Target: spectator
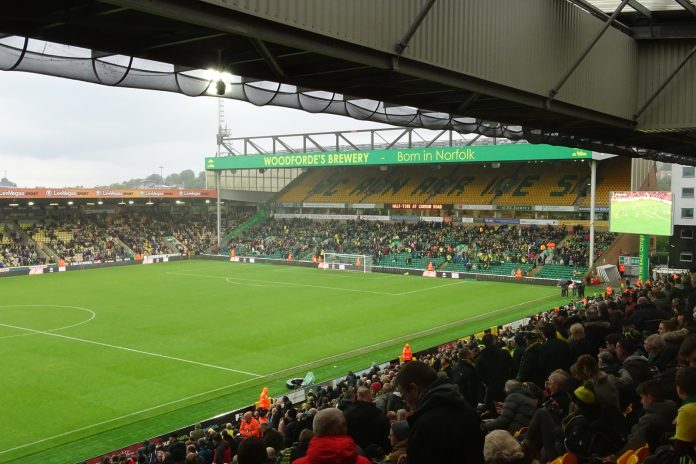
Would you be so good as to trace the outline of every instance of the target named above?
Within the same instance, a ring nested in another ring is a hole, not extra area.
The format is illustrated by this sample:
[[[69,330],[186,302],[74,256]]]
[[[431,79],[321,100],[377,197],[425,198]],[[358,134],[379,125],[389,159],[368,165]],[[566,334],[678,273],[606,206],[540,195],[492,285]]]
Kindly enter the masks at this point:
[[[615,454],[619,456],[628,450],[635,450],[647,443],[649,444],[657,442],[654,437],[658,437],[668,432],[673,429],[673,422],[677,415],[677,406],[673,401],[665,399],[663,386],[659,380],[649,380],[640,384],[637,389],[644,412],[637,424],[633,426],[626,442],[622,449]],[[650,449],[655,450],[656,446],[652,445]]]
[[[365,387],[359,387],[357,390],[357,400],[347,407],[343,412],[346,419],[348,436],[351,436],[357,445],[365,450],[370,444],[375,444],[385,449],[389,449],[388,437],[389,431],[389,423],[385,415],[381,413],[372,400],[370,389]]]
[[[679,408],[676,423],[676,431],[673,444],[675,454],[680,457],[689,454],[693,455],[696,450],[696,368],[692,367],[684,367],[677,372],[676,383],[678,395],[684,404]]]
[[[501,429],[513,433],[524,427],[527,427],[533,416],[537,407],[537,403],[536,399],[532,398],[529,393],[519,381],[515,380],[508,380],[505,385],[505,389],[506,395],[502,411],[499,417],[484,421],[485,430],[489,431]]]
[[[471,406],[463,399],[456,386],[448,382],[447,378],[439,376],[431,367],[419,361],[411,361],[403,366],[397,374],[396,383],[412,413],[408,420],[410,431],[408,441],[407,464],[427,464],[439,462],[451,462],[479,464],[483,461],[483,436],[479,419]]]
[[[497,416],[495,402],[504,400],[504,386],[506,381],[512,377],[512,359],[508,352],[501,349],[494,335],[489,333],[484,335],[482,340],[484,348],[476,359],[476,370],[479,377],[486,389],[485,393],[484,404],[488,412],[493,416]]]
[[[247,411],[244,415],[242,421],[240,422],[239,435],[244,439],[252,437],[260,437],[259,422],[253,415],[252,411]]]
[[[314,436],[309,443],[306,456],[296,460],[295,464],[330,464],[339,463],[362,464],[370,464],[369,460],[363,456],[359,456],[354,441],[347,434],[347,424],[343,414],[338,408],[329,408],[318,412],[314,420],[313,429]]]
[[[390,427],[389,439],[392,451],[389,457],[390,464],[399,464],[399,460],[401,456],[406,454],[408,445],[409,426],[407,421],[394,421]]]
[[[269,460],[266,447],[261,439],[255,436],[252,436],[243,440],[239,445],[237,455],[237,460],[238,464],[271,464],[272,461]]]

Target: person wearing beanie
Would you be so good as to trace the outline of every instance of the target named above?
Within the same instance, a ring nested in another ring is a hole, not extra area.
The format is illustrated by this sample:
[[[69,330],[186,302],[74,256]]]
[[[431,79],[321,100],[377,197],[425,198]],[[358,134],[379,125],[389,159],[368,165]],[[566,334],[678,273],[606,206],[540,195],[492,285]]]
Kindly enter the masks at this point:
[[[588,457],[594,455],[607,456],[616,452],[621,444],[621,438],[627,430],[625,419],[620,413],[612,408],[602,407],[597,400],[593,381],[587,381],[571,394],[576,409],[563,421],[563,444],[566,450],[579,456]]]
[[[390,428],[389,439],[392,449],[389,459],[390,464],[398,464],[399,458],[406,453],[408,444],[409,426],[407,421],[394,421]]]

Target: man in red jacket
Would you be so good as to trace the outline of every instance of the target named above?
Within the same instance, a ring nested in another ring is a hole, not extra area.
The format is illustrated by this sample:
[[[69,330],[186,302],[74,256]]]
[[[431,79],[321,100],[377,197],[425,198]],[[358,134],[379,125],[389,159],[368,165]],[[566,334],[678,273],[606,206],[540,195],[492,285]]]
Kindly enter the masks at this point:
[[[329,408],[318,412],[314,418],[313,425],[314,436],[310,441],[306,456],[295,461],[294,464],[370,464],[369,459],[358,455],[356,446],[352,438],[347,435],[347,424],[343,414],[338,408]]]

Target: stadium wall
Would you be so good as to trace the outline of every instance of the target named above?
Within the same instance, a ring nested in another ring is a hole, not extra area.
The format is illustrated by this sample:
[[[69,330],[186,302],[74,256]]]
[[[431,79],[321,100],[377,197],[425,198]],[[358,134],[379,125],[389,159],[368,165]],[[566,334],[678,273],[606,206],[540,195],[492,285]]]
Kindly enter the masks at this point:
[[[9,277],[27,275],[37,275],[80,270],[130,265],[151,264],[162,262],[177,261],[189,259],[189,256],[173,255],[154,255],[148,256],[141,260],[119,259],[113,261],[97,262],[86,261],[65,266],[61,266],[54,264],[27,266],[7,268],[0,268],[0,277]]]

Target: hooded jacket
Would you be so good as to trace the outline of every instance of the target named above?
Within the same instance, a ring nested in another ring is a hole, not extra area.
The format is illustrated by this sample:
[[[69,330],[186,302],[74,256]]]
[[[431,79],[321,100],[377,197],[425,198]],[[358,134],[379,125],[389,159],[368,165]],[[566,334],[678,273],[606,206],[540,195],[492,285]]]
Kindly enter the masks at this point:
[[[294,461],[294,464],[371,464],[367,458],[358,455],[356,446],[352,438],[346,435],[338,436],[315,436],[309,443],[307,454],[303,457]]]
[[[673,427],[672,423],[677,415],[678,409],[676,403],[670,400],[662,402],[656,402],[645,408],[645,413],[632,428],[626,444],[617,455],[621,454],[627,450],[638,448],[647,442],[647,433],[650,432],[656,433],[660,432],[664,433],[670,431]]]
[[[440,376],[421,392],[418,401],[418,408],[408,419],[410,430],[408,441],[407,464],[427,464],[453,462],[463,464],[484,464],[483,453],[484,435],[482,431],[480,419],[473,408],[467,403],[458,391],[458,387],[450,383],[446,377]]]
[[[523,387],[521,386],[513,389],[506,397],[503,405],[503,409],[499,417],[491,420],[485,421],[485,429],[489,431],[500,429],[506,430],[512,434],[521,428],[528,426],[537,408],[536,401],[526,394]]]

